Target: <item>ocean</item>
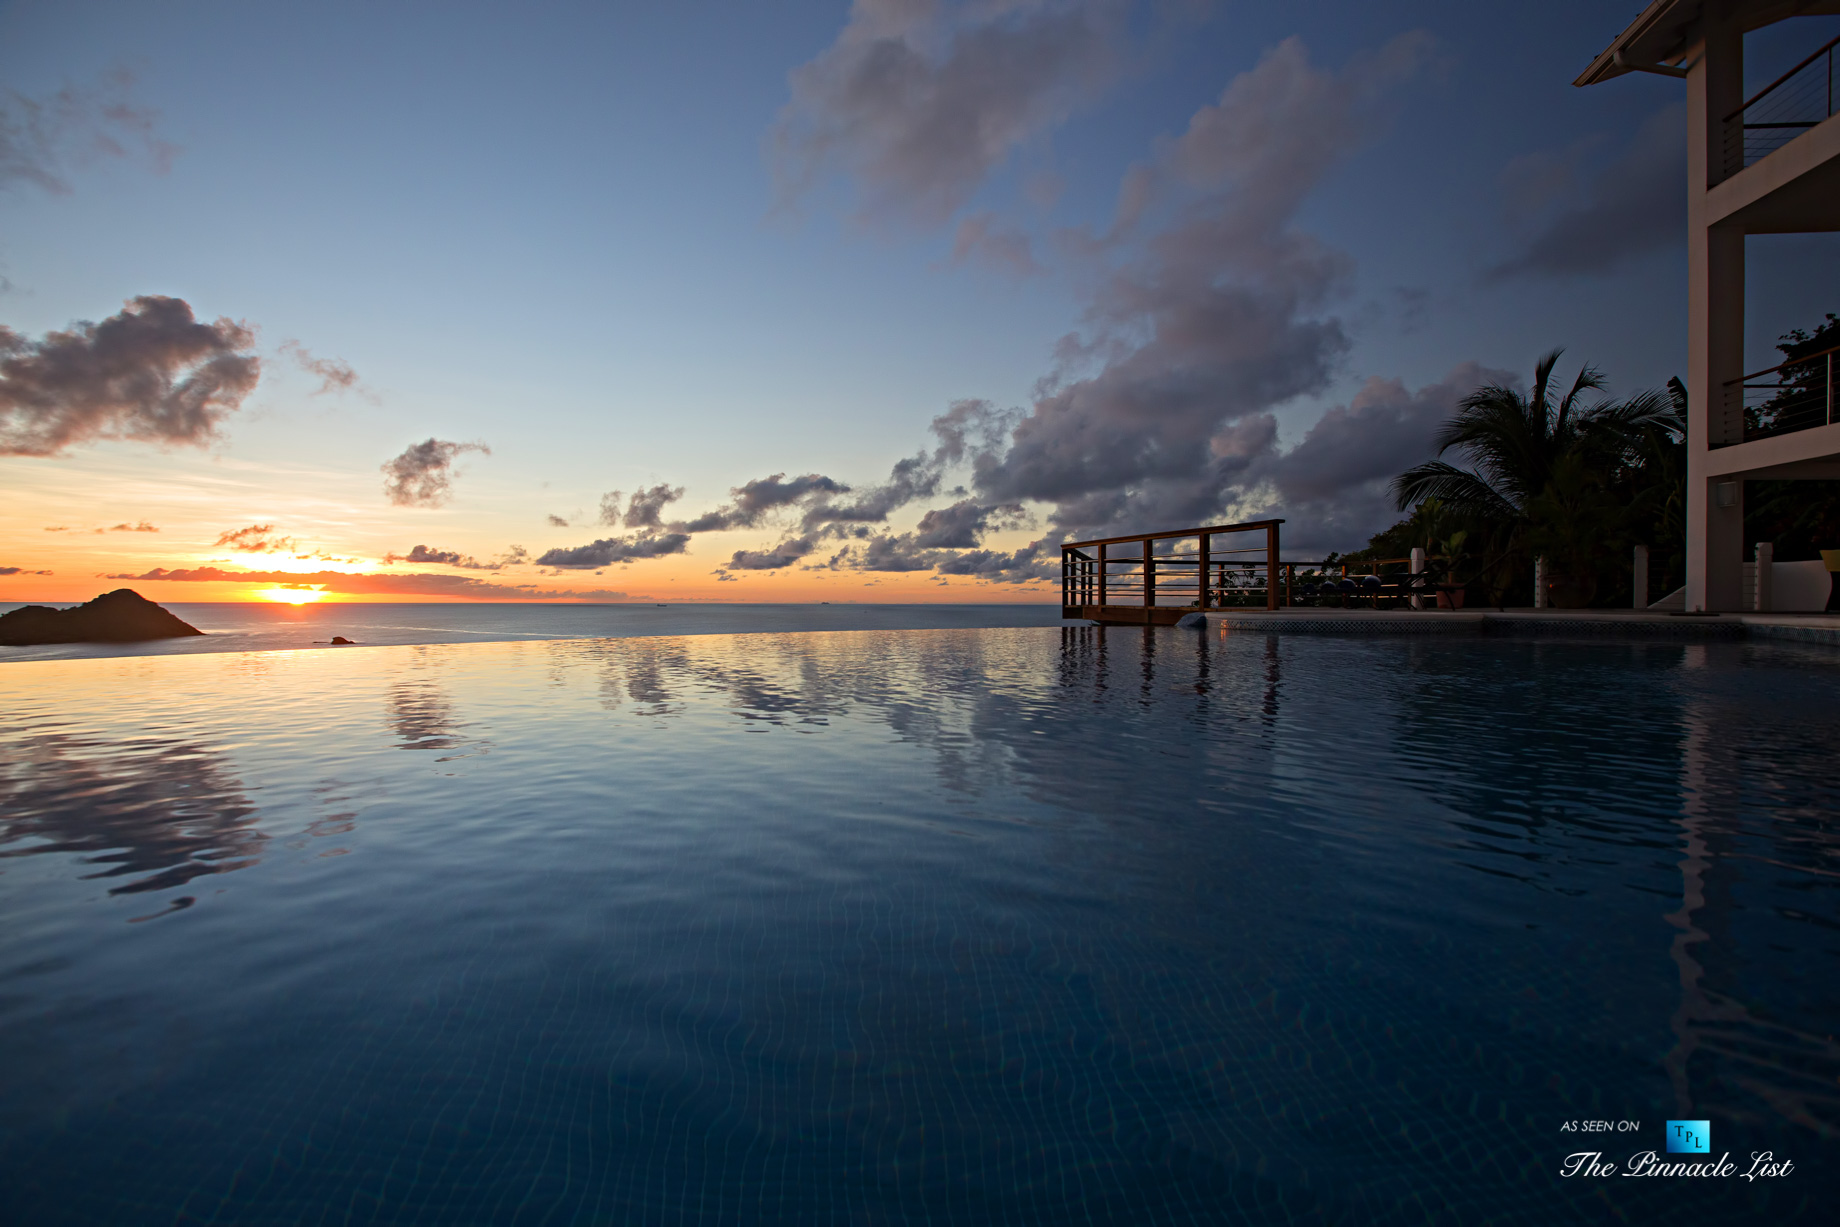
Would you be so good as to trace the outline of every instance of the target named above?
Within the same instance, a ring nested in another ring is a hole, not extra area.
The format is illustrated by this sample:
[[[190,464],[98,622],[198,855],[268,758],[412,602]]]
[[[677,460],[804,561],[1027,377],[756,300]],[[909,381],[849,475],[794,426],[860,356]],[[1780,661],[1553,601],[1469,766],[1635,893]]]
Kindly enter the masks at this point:
[[[516,603],[324,603],[295,606],[277,603],[174,603],[163,606],[206,636],[116,644],[70,644],[0,648],[0,664],[12,661],[227,652],[326,649],[335,635],[362,646],[689,635],[867,630],[951,629],[1059,626],[1061,621],[1059,605],[1015,604],[828,604],[720,603],[563,605]],[[0,615],[20,606],[0,603]]]

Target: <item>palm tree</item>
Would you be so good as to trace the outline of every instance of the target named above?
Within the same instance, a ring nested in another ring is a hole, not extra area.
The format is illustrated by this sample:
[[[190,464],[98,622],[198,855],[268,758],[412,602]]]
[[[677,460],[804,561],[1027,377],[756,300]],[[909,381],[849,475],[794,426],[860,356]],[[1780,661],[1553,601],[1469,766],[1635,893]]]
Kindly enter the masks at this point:
[[[1482,385],[1466,397],[1435,437],[1439,458],[1454,449],[1471,464],[1467,469],[1439,459],[1412,467],[1393,481],[1392,489],[1401,510],[1435,497],[1448,510],[1490,530],[1503,559],[1531,536],[1535,543],[1559,546],[1567,569],[1581,582],[1591,543],[1611,541],[1620,530],[1604,492],[1629,465],[1637,463],[1651,435],[1681,433],[1685,421],[1671,397],[1651,390],[1621,401],[1587,399],[1605,386],[1604,376],[1589,364],[1581,369],[1569,391],[1555,402],[1552,374],[1562,350],[1554,350],[1538,360],[1531,394],[1496,384]]]

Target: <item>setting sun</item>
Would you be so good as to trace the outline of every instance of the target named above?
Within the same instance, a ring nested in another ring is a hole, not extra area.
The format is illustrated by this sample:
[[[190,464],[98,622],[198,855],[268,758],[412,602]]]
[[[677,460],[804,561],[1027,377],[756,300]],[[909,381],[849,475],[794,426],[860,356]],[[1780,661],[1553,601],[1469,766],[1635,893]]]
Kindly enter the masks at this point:
[[[323,594],[318,590],[303,588],[271,588],[258,593],[259,597],[266,601],[298,605],[317,602],[321,599]]]

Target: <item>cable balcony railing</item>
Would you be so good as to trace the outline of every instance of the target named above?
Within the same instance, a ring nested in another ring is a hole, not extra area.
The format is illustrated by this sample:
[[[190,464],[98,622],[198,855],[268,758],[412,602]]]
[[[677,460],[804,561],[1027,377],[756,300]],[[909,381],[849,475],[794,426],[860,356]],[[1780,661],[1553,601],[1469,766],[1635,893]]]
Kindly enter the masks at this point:
[[[1795,432],[1836,423],[1840,387],[1836,383],[1838,346],[1791,360],[1727,383],[1724,388],[1723,413],[1710,445],[1721,446]]]
[[[1840,45],[1840,37],[1836,37],[1745,102],[1738,110],[1725,117],[1725,170],[1728,175],[1753,165],[1836,113],[1836,103],[1840,101],[1836,79],[1836,50]]]

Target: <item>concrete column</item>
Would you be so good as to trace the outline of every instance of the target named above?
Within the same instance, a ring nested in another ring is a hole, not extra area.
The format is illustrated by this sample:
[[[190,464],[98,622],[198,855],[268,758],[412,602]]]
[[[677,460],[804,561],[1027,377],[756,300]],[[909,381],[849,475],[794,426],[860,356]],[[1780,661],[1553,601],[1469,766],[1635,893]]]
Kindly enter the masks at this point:
[[[1744,234],[1738,229],[1708,225],[1707,190],[1730,174],[1728,137],[1724,117],[1742,104],[1742,34],[1735,21],[1717,14],[1718,6],[1708,5],[1706,38],[1687,77],[1688,141],[1688,373],[1686,604],[1687,610],[1736,610],[1742,602],[1742,496],[1721,505],[1714,497],[1717,482],[1708,475],[1708,453],[1714,443],[1741,441],[1741,414],[1734,416],[1726,402],[1726,384],[1743,374]]]
[[[1534,562],[1534,609],[1547,609],[1546,560],[1544,556],[1537,556]]]
[[[1773,542],[1763,542],[1755,544],[1755,579],[1754,608],[1756,612],[1770,612],[1773,607]]]
[[[1421,547],[1416,547],[1411,550],[1410,557],[1410,574],[1417,575],[1424,573],[1427,557],[1425,549]],[[1410,607],[1416,610],[1423,608],[1423,598],[1419,595],[1413,595],[1410,599]]]
[[[1632,600],[1633,609],[1644,610],[1649,602],[1649,551],[1645,545],[1635,545],[1633,553]]]
[[[1687,543],[1688,583],[1686,602],[1687,610],[1734,611],[1743,608],[1743,534],[1745,482],[1730,476],[1693,479],[1693,453],[1689,450]],[[1702,585],[1700,603],[1696,604],[1692,585],[1696,560]],[[1700,495],[1700,513],[1695,519],[1694,492]]]

